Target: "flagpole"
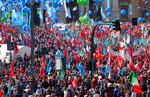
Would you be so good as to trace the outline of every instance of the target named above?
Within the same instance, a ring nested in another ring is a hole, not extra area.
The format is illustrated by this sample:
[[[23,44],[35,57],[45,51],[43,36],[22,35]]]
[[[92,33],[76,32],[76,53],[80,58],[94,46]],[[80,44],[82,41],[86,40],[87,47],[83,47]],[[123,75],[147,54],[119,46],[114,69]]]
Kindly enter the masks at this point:
[[[11,43],[11,35],[12,37],[11,32],[9,32],[10,34],[9,38],[10,36],[10,48],[11,46],[10,53],[10,64],[12,60],[12,54],[11,49],[12,51],[12,45],[14,47]],[[10,27],[12,27],[12,11],[10,11]],[[13,47],[13,49],[14,49],[14,48]]]
[[[30,29],[31,41],[31,75],[33,78],[33,70],[32,66],[34,65],[34,35],[33,30],[34,32],[34,27],[33,14],[34,4],[34,0],[31,0],[30,8],[31,10],[31,18],[30,25],[31,31]]]
[[[94,65],[93,54],[95,49],[94,48],[94,44],[95,46],[94,41],[94,37],[96,30],[100,25],[101,27],[101,24],[97,24],[94,28],[92,32],[91,43],[91,66],[92,64],[91,69],[91,76],[93,76],[94,72]]]

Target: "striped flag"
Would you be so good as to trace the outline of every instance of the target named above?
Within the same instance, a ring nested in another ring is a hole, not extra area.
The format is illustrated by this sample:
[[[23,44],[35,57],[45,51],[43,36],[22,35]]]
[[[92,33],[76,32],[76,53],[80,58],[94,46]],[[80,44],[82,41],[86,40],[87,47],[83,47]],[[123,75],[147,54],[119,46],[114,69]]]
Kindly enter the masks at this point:
[[[133,90],[134,92],[142,95],[142,88],[139,83],[138,80],[138,79],[135,72],[132,73],[131,81],[131,85],[133,85]]]

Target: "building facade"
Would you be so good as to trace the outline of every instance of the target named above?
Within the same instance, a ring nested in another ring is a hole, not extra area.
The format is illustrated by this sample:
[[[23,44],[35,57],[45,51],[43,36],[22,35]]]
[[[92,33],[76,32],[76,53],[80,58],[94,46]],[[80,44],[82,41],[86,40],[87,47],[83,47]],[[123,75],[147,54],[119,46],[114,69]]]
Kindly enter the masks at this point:
[[[126,16],[122,16],[120,13],[119,16],[120,20],[125,21],[131,21],[132,18],[137,18],[141,17],[145,19],[146,22],[150,22],[150,17],[147,17],[146,14],[148,12],[150,12],[150,0],[119,0],[118,4],[119,6],[119,10],[122,11],[120,10],[125,9],[127,12]]]

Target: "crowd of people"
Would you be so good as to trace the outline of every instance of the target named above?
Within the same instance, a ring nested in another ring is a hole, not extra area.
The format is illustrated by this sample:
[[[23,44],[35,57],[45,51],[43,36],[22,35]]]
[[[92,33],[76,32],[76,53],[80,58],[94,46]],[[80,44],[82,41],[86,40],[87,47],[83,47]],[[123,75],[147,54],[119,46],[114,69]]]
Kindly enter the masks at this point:
[[[150,50],[149,52],[150,47],[149,42],[150,36],[148,35],[149,25],[143,23],[144,27],[140,26],[130,29],[126,29],[132,25],[128,24],[123,26],[122,30],[126,28],[124,32],[119,33],[112,30],[107,26],[105,26],[96,30],[94,44],[95,51],[93,57],[92,63],[90,59],[91,54],[90,50],[91,42],[92,27],[86,26],[80,27],[75,24],[70,24],[67,31],[63,32],[59,31],[59,29],[55,28],[54,29],[47,27],[35,28],[34,40],[35,46],[41,53],[34,58],[34,63],[31,63],[31,59],[30,56],[25,55],[24,58],[17,56],[15,62],[8,64],[1,60],[0,63],[0,96],[2,92],[4,97],[150,97]],[[58,52],[60,52],[62,56],[61,57],[62,68],[59,70],[57,70],[55,54]],[[136,73],[137,82],[133,84],[131,82],[133,77],[133,73]],[[138,84],[140,86],[137,91],[134,86]],[[14,71],[14,75],[12,77],[12,71]],[[130,39],[126,37],[129,35]],[[93,68],[93,72],[92,73],[91,68]]]

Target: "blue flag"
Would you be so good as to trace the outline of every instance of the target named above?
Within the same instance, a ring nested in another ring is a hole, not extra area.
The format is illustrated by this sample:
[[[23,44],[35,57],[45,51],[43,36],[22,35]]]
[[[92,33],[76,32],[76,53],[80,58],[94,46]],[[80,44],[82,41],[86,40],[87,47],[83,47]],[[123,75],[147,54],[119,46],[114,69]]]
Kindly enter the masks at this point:
[[[24,45],[24,41],[22,40],[20,40],[20,45]]]
[[[46,70],[47,73],[50,74],[52,69],[52,64],[50,60],[49,60]]]
[[[101,66],[99,69],[102,74],[104,75],[105,72]]]
[[[70,63],[67,59],[66,61],[66,65],[67,69],[70,69]]]
[[[106,75],[108,74],[110,70],[110,66],[107,64],[105,69],[104,76],[108,76]]]
[[[80,72],[80,76],[83,76],[85,73],[85,69],[81,62],[77,65],[79,66],[77,67]]]

